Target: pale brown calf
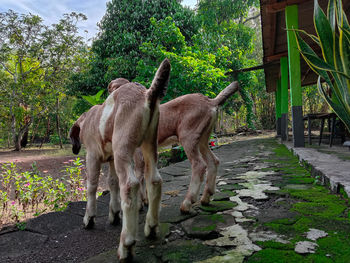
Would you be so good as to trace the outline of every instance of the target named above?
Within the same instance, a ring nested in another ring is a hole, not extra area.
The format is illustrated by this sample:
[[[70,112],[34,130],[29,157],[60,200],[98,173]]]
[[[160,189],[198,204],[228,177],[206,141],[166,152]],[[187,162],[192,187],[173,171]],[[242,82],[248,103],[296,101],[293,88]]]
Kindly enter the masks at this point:
[[[148,195],[149,205],[144,231],[146,236],[156,233],[158,230],[162,180],[156,167],[157,155],[157,130],[159,118],[159,101],[165,95],[170,73],[170,63],[166,58],[160,65],[149,90],[139,84],[126,81],[118,82],[118,89],[112,92],[103,104],[95,106],[81,116],[71,128],[70,135],[73,146],[73,151],[76,155],[80,149],[80,141],[85,145],[87,152],[86,160],[87,172],[87,204],[86,213],[83,220],[86,228],[94,226],[94,218],[96,214],[96,192],[99,178],[101,163],[109,162],[110,167],[109,180],[110,193],[109,220],[112,224],[118,221],[118,214],[121,206],[123,218],[122,229],[118,251],[118,256],[121,261],[130,259],[136,239],[138,223],[139,197],[139,190],[140,184],[132,166],[132,161],[136,148],[141,147],[145,162],[145,178]]]
[[[191,164],[192,170],[191,182],[186,196],[180,207],[181,212],[188,213],[193,203],[197,201],[199,194],[200,186],[204,179],[205,172],[207,174],[205,188],[201,200],[202,205],[208,205],[210,201],[210,196],[214,194],[215,190],[217,171],[219,160],[211,150],[208,145],[209,138],[217,119],[217,115],[218,107],[222,104],[239,89],[238,82],[233,82],[219,93],[215,99],[211,99],[201,94],[190,94],[179,97],[164,104],[160,105],[160,116],[158,130],[158,146],[165,146],[178,142],[182,145],[187,156]],[[141,192],[143,201],[147,203],[146,194],[143,188],[143,170],[142,155],[138,149],[134,155],[135,162],[136,174],[141,182]],[[119,87],[116,83],[127,80],[123,79],[116,79],[110,83],[109,90],[112,91]]]

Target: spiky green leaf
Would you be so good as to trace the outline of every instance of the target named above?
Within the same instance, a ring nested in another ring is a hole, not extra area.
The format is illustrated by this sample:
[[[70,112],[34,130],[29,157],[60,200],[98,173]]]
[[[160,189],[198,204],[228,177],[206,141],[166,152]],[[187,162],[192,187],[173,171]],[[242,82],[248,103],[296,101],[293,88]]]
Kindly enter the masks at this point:
[[[320,44],[322,51],[323,56],[326,62],[332,65],[333,65],[333,35],[330,23],[327,18],[323,11],[319,5],[317,0],[315,0],[314,3],[314,23],[316,31],[317,34],[320,40]]]

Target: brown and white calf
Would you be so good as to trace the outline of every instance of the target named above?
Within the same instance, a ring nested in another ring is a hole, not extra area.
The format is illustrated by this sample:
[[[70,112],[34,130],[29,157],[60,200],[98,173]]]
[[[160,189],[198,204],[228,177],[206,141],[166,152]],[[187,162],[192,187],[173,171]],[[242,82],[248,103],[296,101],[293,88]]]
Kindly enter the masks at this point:
[[[159,101],[165,94],[169,79],[170,69],[170,62],[166,58],[160,66],[149,89],[137,83],[125,82],[119,83],[119,88],[112,92],[103,104],[95,106],[81,116],[71,128],[70,135],[73,146],[73,152],[77,155],[81,146],[81,142],[85,145],[87,153],[86,159],[87,173],[87,207],[83,222],[86,228],[91,228],[94,224],[94,219],[96,215],[96,194],[100,171],[101,163],[109,161],[110,171],[108,180],[110,190],[109,221],[114,224],[119,220],[120,205],[123,217],[118,254],[119,259],[123,261],[132,257],[132,250],[136,241],[139,207],[139,190],[140,184],[132,166],[132,160],[136,148],[141,147],[145,162],[145,178],[148,195],[149,205],[144,231],[146,236],[154,235],[158,230],[162,180],[156,167],[157,155],[157,132],[159,117]]]
[[[179,97],[164,104],[160,105],[160,116],[158,130],[158,146],[165,146],[178,142],[182,145],[187,156],[191,164],[192,172],[190,185],[186,196],[180,207],[181,212],[188,213],[193,203],[197,201],[199,194],[200,186],[204,179],[205,173],[207,174],[205,186],[201,201],[202,205],[208,205],[210,201],[210,197],[215,193],[216,179],[219,160],[211,150],[208,145],[209,138],[217,119],[218,107],[222,104],[239,89],[238,82],[233,82],[219,93],[216,98],[211,99],[199,93],[193,94],[189,94]],[[135,154],[135,163],[136,173],[141,182],[141,187],[142,199],[146,200],[146,194],[142,187],[143,183],[143,165],[141,151],[137,150]],[[111,82],[108,88],[110,92],[118,88],[118,83],[128,81],[121,78]]]

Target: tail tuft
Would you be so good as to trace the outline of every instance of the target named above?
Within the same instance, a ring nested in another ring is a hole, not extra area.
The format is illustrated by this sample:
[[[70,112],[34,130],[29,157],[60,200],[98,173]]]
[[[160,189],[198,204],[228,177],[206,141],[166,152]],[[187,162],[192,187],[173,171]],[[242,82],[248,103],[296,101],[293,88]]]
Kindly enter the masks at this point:
[[[148,99],[151,103],[152,105],[157,99],[161,99],[165,96],[169,80],[171,67],[170,62],[166,57],[160,65],[157,71],[150,87],[147,93]]]
[[[237,81],[235,81],[233,82],[218,94],[216,98],[211,100],[218,106],[221,106],[226,100],[236,92],[239,90],[239,85]]]
[[[71,128],[69,134],[70,139],[72,144],[72,152],[77,155],[80,151],[81,147],[80,136],[79,138],[80,132],[80,126],[75,123]]]

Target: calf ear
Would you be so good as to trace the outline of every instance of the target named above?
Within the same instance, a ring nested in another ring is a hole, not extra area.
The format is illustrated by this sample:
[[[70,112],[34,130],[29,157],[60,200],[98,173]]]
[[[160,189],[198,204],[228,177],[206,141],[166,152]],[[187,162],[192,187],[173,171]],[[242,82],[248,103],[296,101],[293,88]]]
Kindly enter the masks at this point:
[[[118,78],[116,79],[111,81],[108,86],[108,90],[109,94],[110,94],[121,86],[127,83],[128,83],[130,82],[126,79],[122,78]]]
[[[150,95],[160,99],[164,97],[166,93],[167,88],[170,76],[170,72],[171,68],[170,62],[167,58],[163,60],[158,69],[152,82],[150,89],[149,88]]]

